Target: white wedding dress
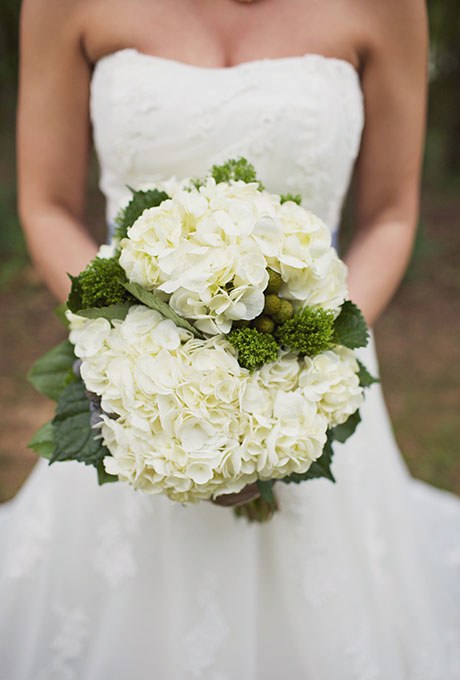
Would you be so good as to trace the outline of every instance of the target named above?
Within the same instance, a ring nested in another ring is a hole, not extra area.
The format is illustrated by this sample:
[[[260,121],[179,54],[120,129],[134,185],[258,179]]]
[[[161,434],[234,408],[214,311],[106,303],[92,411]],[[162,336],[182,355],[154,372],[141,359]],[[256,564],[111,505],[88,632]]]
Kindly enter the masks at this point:
[[[396,446],[379,386],[372,386],[362,412],[363,422],[348,444],[336,447],[334,470],[338,484],[319,479],[297,486],[276,485],[281,511],[266,525],[249,525],[234,518],[231,511],[205,503],[187,508],[161,497],[143,495],[119,483],[98,488],[94,469],[70,463],[49,467],[41,461],[15,499],[0,507],[0,680],[276,680],[452,680],[460,679],[460,500],[410,479]],[[213,69],[191,66],[125,49],[99,60],[91,85],[91,111],[109,222],[129,195],[126,185],[139,186],[175,176],[200,176],[214,163],[243,155],[248,158],[269,190],[302,194],[304,203],[333,227],[339,223],[341,206],[360,143],[364,108],[358,74],[348,62],[316,55],[250,62],[236,67]],[[372,345],[361,356],[373,373],[378,371]]]

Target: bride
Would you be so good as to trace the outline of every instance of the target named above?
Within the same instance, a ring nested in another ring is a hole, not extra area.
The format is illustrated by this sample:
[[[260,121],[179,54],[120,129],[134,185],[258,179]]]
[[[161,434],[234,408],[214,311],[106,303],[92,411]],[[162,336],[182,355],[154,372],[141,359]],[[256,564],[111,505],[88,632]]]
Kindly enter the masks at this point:
[[[15,498],[0,508],[0,676],[5,680],[201,679],[206,680],[273,680],[281,676],[294,680],[451,680],[460,677],[460,502],[453,497],[410,479],[395,444],[379,386],[370,389],[358,432],[335,453],[336,486],[323,479],[279,489],[280,512],[265,526],[248,525],[210,502],[186,508],[162,498],[137,494],[123,484],[98,487],[92,471],[71,462],[49,468],[41,461]],[[76,275],[96,253],[96,246],[84,225],[84,195],[91,132],[98,153],[109,226],[131,187],[176,176],[199,176],[214,163],[242,155],[250,160],[269,191],[301,193],[304,205],[320,215],[335,233],[353,168],[355,172],[355,233],[347,254],[350,294],[372,325],[388,303],[406,267],[416,225],[426,88],[426,19],[422,0],[254,0],[60,0],[24,0],[21,27],[21,66],[19,112],[19,208],[32,257],[49,288],[63,301],[68,291],[67,271]],[[372,346],[361,356],[370,369],[378,371]]]

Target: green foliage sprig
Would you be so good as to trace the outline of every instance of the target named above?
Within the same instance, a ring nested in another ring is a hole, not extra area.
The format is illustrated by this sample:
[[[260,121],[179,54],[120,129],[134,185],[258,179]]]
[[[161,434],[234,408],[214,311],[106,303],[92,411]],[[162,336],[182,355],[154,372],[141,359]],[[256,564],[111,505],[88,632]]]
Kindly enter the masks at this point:
[[[230,332],[227,337],[228,341],[238,350],[238,361],[241,366],[250,370],[254,370],[266,363],[277,361],[279,347],[275,339],[271,334],[261,332],[254,328],[238,328]]]
[[[232,159],[221,165],[213,165],[211,172],[211,176],[215,179],[216,183],[235,181],[239,180],[248,183],[256,182],[260,183],[257,177],[254,166],[243,157],[236,159]]]
[[[260,191],[264,189],[263,184],[258,180],[254,166],[243,157],[236,159],[231,159],[224,163],[219,165],[213,165],[210,174],[217,183],[236,181],[243,181],[247,183],[258,183]],[[205,180],[200,178],[192,181],[192,184],[197,188],[203,185]]]
[[[133,298],[123,285],[126,276],[116,257],[110,258],[101,258],[97,257],[76,277],[71,277],[72,287],[67,303],[69,309],[75,313],[85,309],[105,307],[132,302]]]
[[[302,198],[300,194],[294,194],[296,195],[289,193],[285,194],[281,194],[280,197],[280,203],[283,204],[287,202],[293,202],[300,206],[302,201]]]
[[[334,325],[334,316],[332,312],[321,309],[316,309],[309,307],[298,311],[289,319],[276,328],[275,333],[275,337],[281,345],[289,349],[295,350],[302,354],[309,356],[313,356],[330,348],[333,343]]]

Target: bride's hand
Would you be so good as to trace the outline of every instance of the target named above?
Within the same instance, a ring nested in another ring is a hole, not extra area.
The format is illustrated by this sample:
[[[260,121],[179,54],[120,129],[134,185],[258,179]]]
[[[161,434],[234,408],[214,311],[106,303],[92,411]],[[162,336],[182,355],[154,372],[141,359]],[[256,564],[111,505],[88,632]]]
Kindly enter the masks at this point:
[[[224,494],[211,501],[215,504],[224,507],[235,507],[247,503],[260,497],[260,494],[257,482],[245,486],[239,493]]]

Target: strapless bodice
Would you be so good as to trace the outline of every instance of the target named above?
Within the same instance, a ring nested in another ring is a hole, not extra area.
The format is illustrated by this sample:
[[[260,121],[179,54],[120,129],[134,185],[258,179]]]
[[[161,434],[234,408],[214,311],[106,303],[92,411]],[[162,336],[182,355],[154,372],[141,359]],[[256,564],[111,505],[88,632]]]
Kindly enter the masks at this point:
[[[352,65],[345,61],[314,54],[288,58],[258,60],[227,68],[200,67],[141,53],[133,49],[123,49],[102,58],[95,66],[91,86],[91,112],[95,144],[100,164],[100,186],[107,199],[107,219],[111,223],[118,208],[130,197],[128,186],[136,188],[175,177],[200,176],[214,164],[243,155],[255,165],[258,175],[268,190],[302,195],[305,206],[319,214],[332,230],[338,223],[341,208],[360,143],[363,120],[363,99],[358,74]]]

